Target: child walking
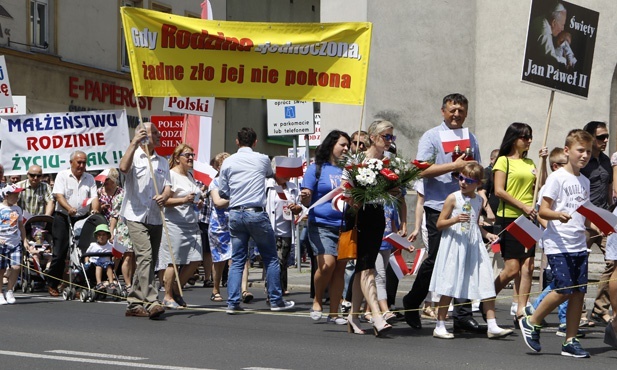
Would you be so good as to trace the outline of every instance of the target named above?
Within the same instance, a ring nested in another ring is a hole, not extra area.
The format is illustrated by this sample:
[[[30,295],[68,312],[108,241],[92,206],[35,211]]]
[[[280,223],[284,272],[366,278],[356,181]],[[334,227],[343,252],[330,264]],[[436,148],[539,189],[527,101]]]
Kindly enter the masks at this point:
[[[114,277],[113,273],[114,263],[110,257],[98,256],[91,256],[88,261],[96,266],[95,274],[97,283],[96,289],[99,290],[114,283]],[[109,240],[111,238],[111,234],[109,228],[106,224],[101,224],[96,227],[94,234],[96,238],[96,242],[91,243],[86,252],[87,253],[111,253],[113,247]],[[103,270],[106,270],[107,281],[103,282]]]
[[[487,334],[490,339],[502,338],[512,333],[512,329],[503,329],[497,325],[495,317],[495,293],[491,262],[481,237],[493,241],[497,239],[497,235],[488,232],[479,226],[478,222],[480,211],[482,207],[482,199],[475,193],[483,178],[484,172],[482,166],[476,163],[468,163],[458,175],[460,190],[451,194],[446,198],[443,208],[436,225],[442,232],[440,248],[437,255],[429,289],[430,291],[441,295],[438,312],[436,328],[433,332],[434,337],[444,339],[451,339],[455,336],[446,330],[445,323],[447,311],[452,298],[483,299],[483,307],[487,318],[488,328]]]
[[[588,256],[585,233],[586,224],[595,228],[580,214],[576,212],[579,206],[590,200],[590,181],[580,173],[580,169],[586,166],[591,156],[593,137],[584,130],[577,129],[569,132],[565,142],[564,153],[568,158],[567,164],[549,175],[542,190],[542,200],[539,212],[541,218],[548,221],[543,237],[544,252],[553,273],[555,289],[547,294],[532,314],[526,309],[527,316],[520,319],[520,326],[526,345],[535,352],[541,352],[540,340],[541,322],[551,312],[563,302],[568,301],[566,316],[566,339],[562,346],[561,355],[587,359],[591,355],[583,349],[576,338],[588,280]]]
[[[22,209],[16,205],[20,192],[25,190],[12,184],[0,190],[4,199],[0,204],[0,277],[4,276],[6,269],[9,268],[7,288],[6,294],[2,294],[2,287],[0,284],[0,305],[13,304],[16,302],[13,292],[13,288],[19,275],[22,261],[22,246],[28,245],[27,243],[26,234],[22,219]]]

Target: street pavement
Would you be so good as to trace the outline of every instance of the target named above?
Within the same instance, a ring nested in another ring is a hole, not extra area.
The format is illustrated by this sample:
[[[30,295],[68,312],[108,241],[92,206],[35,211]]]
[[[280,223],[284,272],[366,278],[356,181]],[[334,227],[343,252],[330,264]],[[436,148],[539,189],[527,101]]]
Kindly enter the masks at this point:
[[[608,369],[614,367],[617,352],[603,343],[603,327],[589,328],[581,343],[593,356],[589,359],[576,359],[559,356],[563,338],[554,335],[558,321],[555,313],[546,318],[549,324],[542,332],[542,353],[531,353],[518,333],[501,340],[489,340],[484,335],[457,333],[453,341],[432,338],[433,322],[423,319],[423,330],[413,330],[403,322],[397,322],[387,338],[375,338],[371,333],[369,324],[362,324],[368,335],[349,335],[345,326],[312,321],[308,314],[311,304],[309,289],[310,269],[305,264],[301,272],[296,268],[289,268],[290,299],[297,303],[293,312],[272,313],[266,304],[260,268],[251,269],[251,292],[256,296],[253,302],[243,305],[250,313],[232,316],[224,313],[225,303],[210,302],[211,289],[201,287],[200,283],[185,290],[185,300],[190,304],[186,310],[167,311],[162,321],[124,316],[125,303],[108,300],[90,303],[53,298],[42,292],[17,295],[17,304],[0,306],[0,369],[7,369],[100,369],[131,368],[162,369],[350,369],[389,368],[458,369],[462,368],[493,369],[556,368],[571,369],[589,366]],[[509,312],[512,290],[505,289],[498,297],[497,308],[498,323],[505,327],[513,327]],[[399,287],[398,304],[413,282],[413,277],[405,277]],[[589,297],[595,294],[595,285],[591,285]],[[538,291],[537,281],[532,291]],[[475,317],[481,322],[480,314]]]

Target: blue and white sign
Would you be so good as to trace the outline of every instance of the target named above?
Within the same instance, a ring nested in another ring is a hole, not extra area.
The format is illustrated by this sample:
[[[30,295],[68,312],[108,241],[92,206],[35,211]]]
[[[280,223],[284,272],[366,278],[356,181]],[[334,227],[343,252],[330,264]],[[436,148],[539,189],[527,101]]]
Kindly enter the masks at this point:
[[[268,136],[277,136],[300,135],[311,134],[315,132],[314,121],[313,103],[305,101],[283,100],[267,100],[268,124]]]

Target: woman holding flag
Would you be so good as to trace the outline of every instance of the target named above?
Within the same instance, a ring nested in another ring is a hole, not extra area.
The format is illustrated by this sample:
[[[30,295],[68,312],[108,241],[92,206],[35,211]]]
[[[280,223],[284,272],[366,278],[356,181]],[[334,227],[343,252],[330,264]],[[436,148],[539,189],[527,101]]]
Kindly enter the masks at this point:
[[[528,124],[515,122],[508,127],[501,144],[497,160],[493,168],[495,195],[501,200],[496,214],[495,233],[504,229],[523,214],[532,219],[536,220],[537,212],[533,206],[534,188],[536,181],[537,171],[534,161],[526,157],[532,141],[532,129]],[[496,295],[510,282],[515,278],[515,288],[518,293],[518,302],[516,312],[517,318],[524,313],[524,308],[527,304],[529,294],[531,287],[534,264],[535,246],[528,249],[513,235],[507,231],[503,231],[500,236],[500,243],[502,256],[505,262],[505,266],[494,282]],[[540,151],[540,156],[544,162],[548,155],[548,150],[543,147]],[[544,172],[541,179],[546,179],[546,166],[543,166]]]

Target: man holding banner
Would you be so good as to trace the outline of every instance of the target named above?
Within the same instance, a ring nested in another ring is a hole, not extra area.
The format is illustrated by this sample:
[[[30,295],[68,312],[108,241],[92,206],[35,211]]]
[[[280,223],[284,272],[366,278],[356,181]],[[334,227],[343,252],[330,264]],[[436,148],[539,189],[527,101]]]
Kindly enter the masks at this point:
[[[86,173],[87,155],[82,151],[75,151],[70,156],[70,169],[59,172],[55,181],[53,192],[56,202],[52,231],[53,245],[53,255],[51,265],[49,269],[48,291],[51,296],[59,296],[58,286],[64,274],[65,262],[70,243],[71,227],[79,220],[88,217],[90,209],[94,212],[99,212],[99,206],[96,183],[93,176]]]
[[[171,195],[171,183],[168,161],[154,152],[154,148],[160,145],[160,134],[156,126],[150,122],[146,122],[137,131],[120,162],[120,171],[126,175],[125,188],[125,196],[120,213],[126,220],[136,259],[136,268],[133,279],[132,288],[127,299],[128,306],[124,316],[148,317],[152,319],[158,319],[164,312],[164,308],[158,301],[158,293],[154,286],[154,268],[157,260],[163,229],[163,223],[161,207]]]
[[[462,94],[454,93],[443,98],[442,108],[443,122],[438,126],[426,132],[420,139],[416,159],[422,161],[434,161],[433,165],[423,171],[422,175],[424,179],[426,226],[428,231],[429,247],[429,253],[427,258],[421,266],[411,290],[403,299],[406,323],[415,329],[422,329],[420,318],[419,307],[427,295],[432,274],[441,238],[441,232],[436,228],[436,223],[443,207],[446,197],[459,189],[458,181],[453,177],[452,173],[461,171],[470,160],[465,153],[454,159],[454,147],[457,146],[463,151],[468,148],[475,161],[480,162],[480,152],[476,137],[463,126],[467,115],[468,101]],[[468,300],[455,300],[456,306],[454,316],[454,328],[486,333],[486,326],[481,326],[472,316],[471,306]],[[461,301],[466,304],[460,305]]]

